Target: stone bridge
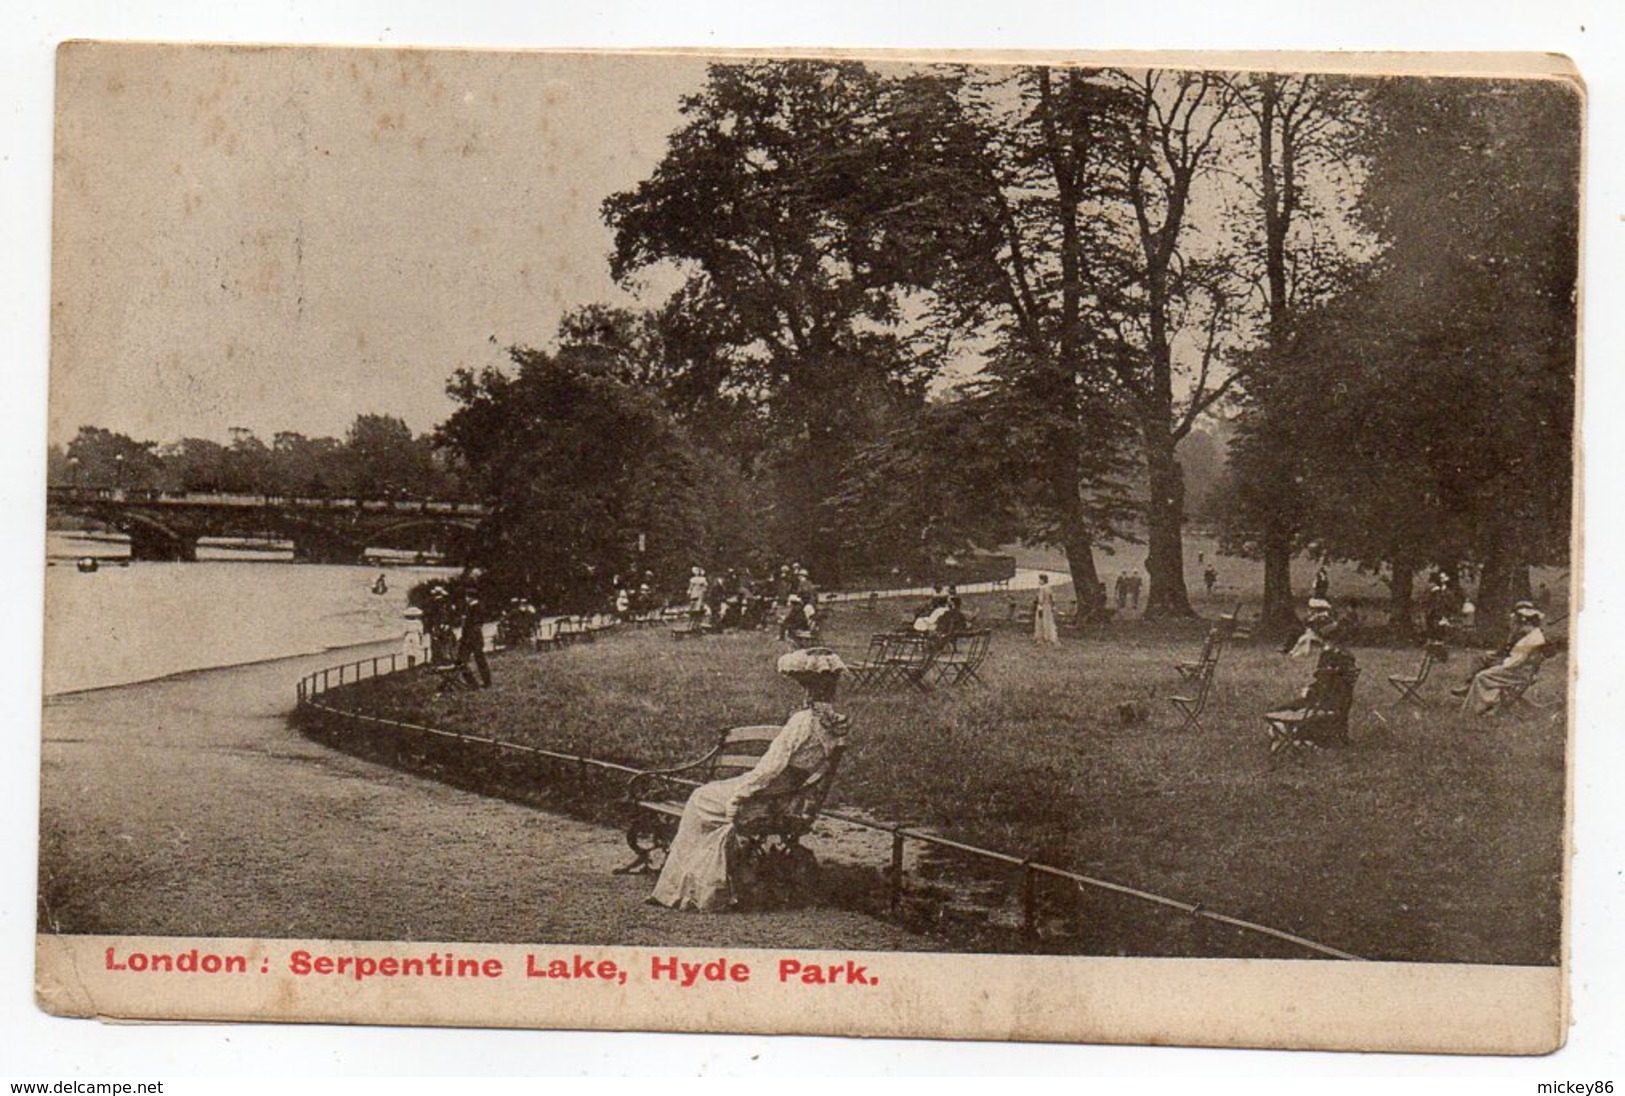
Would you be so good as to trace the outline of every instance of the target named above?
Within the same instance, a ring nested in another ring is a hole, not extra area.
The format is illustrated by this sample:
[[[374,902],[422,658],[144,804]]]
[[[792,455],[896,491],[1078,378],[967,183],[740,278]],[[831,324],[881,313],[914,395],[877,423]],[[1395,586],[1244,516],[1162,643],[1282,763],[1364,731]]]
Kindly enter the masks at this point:
[[[55,486],[48,489],[48,510],[87,517],[111,526],[130,536],[132,560],[195,560],[199,537],[275,537],[292,541],[295,558],[306,562],[361,563],[368,548],[394,548],[458,558],[469,535],[489,511],[483,505],[435,500],[411,501],[267,495],[252,495]]]

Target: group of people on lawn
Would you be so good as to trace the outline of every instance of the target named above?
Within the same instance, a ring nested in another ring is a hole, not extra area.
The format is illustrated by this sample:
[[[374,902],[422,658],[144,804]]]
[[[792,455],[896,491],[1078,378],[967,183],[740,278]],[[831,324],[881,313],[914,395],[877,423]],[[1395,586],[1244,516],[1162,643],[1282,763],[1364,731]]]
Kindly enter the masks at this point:
[[[818,590],[805,566],[797,562],[784,564],[764,579],[758,579],[746,571],[731,569],[710,576],[702,566],[692,566],[686,592],[686,600],[690,614],[709,629],[717,631],[763,628],[776,618],[780,638],[816,635]]]
[[[802,685],[804,697],[753,769],[741,775],[700,786],[689,796],[650,901],[670,908],[706,910],[727,909],[735,904],[739,887],[738,843],[733,832],[741,813],[774,793],[794,791],[825,767],[848,733],[851,721],[833,707],[845,665],[833,650],[814,646],[795,650],[778,659],[777,671]],[[1298,697],[1265,716],[1284,725],[1316,718],[1317,710],[1341,709],[1343,720],[1332,722],[1317,744],[1335,744],[1347,740],[1347,717],[1357,672],[1355,657],[1347,650],[1348,622],[1332,606],[1327,575],[1322,567],[1312,589],[1304,632],[1287,650],[1293,657],[1316,657],[1312,682]],[[1452,693],[1463,698],[1465,711],[1480,715],[1494,709],[1507,689],[1524,683],[1546,642],[1543,613],[1531,602],[1521,601],[1513,609],[1504,646],[1476,659],[1464,683]],[[966,631],[971,624],[956,590],[938,587],[913,616],[913,631],[950,636]],[[1046,575],[1040,575],[1034,630],[1040,642],[1055,643],[1055,600]],[[816,601],[798,593],[806,574],[788,571],[784,602],[789,611]],[[695,607],[704,611],[709,583],[697,567],[689,590]]]
[[[403,640],[403,652],[409,665],[423,664],[448,668],[444,687],[488,688],[493,680],[486,656],[485,625],[494,618],[488,611],[481,590],[481,571],[474,569],[454,581],[434,581],[427,586],[420,604],[411,604],[404,614],[407,624]]]
[[[1505,690],[1527,684],[1548,644],[1544,613],[1533,601],[1520,600],[1509,614],[1507,636],[1499,648],[1476,655],[1462,684],[1451,690],[1452,695],[1463,700],[1463,713],[1476,716],[1488,714],[1500,705]],[[1335,611],[1329,598],[1329,581],[1324,566],[1317,572],[1303,632],[1284,649],[1292,657],[1318,656],[1314,681],[1323,685],[1327,678],[1349,678],[1355,662],[1344,646],[1352,630],[1350,614]],[[1455,613],[1470,619],[1474,608],[1446,572],[1434,571],[1424,600],[1425,634],[1429,641],[1440,642],[1452,630]],[[1313,683],[1304,695],[1319,691]]]

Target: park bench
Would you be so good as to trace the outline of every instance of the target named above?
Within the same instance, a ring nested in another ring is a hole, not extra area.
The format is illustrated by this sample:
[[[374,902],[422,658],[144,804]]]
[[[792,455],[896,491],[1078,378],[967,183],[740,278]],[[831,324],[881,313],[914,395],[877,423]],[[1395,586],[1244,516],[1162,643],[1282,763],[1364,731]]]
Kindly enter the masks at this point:
[[[978,672],[990,654],[992,630],[982,629],[939,638],[936,651],[929,665],[929,673],[933,682],[951,687],[973,683],[985,687],[985,683]]]
[[[1424,645],[1421,659],[1415,671],[1407,675],[1388,675],[1387,681],[1400,695],[1395,702],[1396,706],[1409,703],[1419,708],[1425,707],[1426,703],[1420,695],[1420,690],[1430,677],[1434,666],[1448,660],[1448,649],[1440,640],[1429,640]]]
[[[635,858],[615,874],[657,873],[677,831],[688,796],[697,786],[742,775],[753,769],[782,729],[779,725],[752,725],[722,730],[714,747],[697,759],[667,768],[639,772],[629,779],[624,793],[631,812],[625,838]],[[745,863],[742,877],[789,885],[803,891],[817,865],[812,853],[799,843],[816,821],[838,769],[842,747],[832,748],[822,769],[810,773],[789,769],[771,786],[741,803],[732,830]]]
[[[1349,667],[1319,674],[1310,686],[1301,707],[1268,712],[1262,716],[1267,728],[1270,754],[1284,750],[1347,744],[1348,727],[1355,689],[1361,672],[1357,667]]]
[[[560,616],[555,622],[552,639],[555,646],[567,646],[591,641],[594,637],[590,625],[590,618],[583,616],[567,616]]]

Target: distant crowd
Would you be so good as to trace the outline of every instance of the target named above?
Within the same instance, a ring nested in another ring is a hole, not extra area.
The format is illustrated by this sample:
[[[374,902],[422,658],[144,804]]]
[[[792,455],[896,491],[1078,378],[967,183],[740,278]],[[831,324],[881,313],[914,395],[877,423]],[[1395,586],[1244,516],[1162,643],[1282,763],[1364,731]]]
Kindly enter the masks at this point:
[[[692,566],[684,595],[684,603],[693,622],[711,630],[760,629],[775,623],[781,636],[796,632],[816,632],[819,589],[801,562],[786,562],[764,576],[753,575],[749,569],[732,568],[712,574],[699,565]],[[617,614],[634,607],[624,591],[618,591],[616,599]]]

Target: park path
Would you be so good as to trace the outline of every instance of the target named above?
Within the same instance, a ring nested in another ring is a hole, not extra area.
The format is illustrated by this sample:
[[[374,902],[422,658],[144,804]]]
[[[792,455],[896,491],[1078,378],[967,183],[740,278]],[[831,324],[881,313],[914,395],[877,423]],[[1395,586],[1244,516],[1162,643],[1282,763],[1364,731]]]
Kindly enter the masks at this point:
[[[962,584],[957,588],[961,594],[972,594],[1037,589],[1041,575],[1047,575],[1052,585],[1071,584],[1071,574],[1062,571],[1025,568],[1017,568],[1011,579],[1004,583],[982,582]],[[934,591],[929,585],[902,588],[888,588],[877,592],[880,598],[898,598],[928,596]],[[859,590],[829,594],[830,599],[838,602],[849,601],[866,601],[870,596],[869,592]]]
[[[296,679],[320,667],[395,649],[390,643],[242,666],[195,672],[154,681],[47,698],[44,710],[41,789],[40,930],[74,933],[696,946],[790,946],[861,950],[918,949],[923,941],[898,927],[845,910],[814,908],[723,915],[681,914],[644,904],[651,880],[610,874],[628,856],[616,832],[449,787],[342,754],[304,738],[287,724]]]

